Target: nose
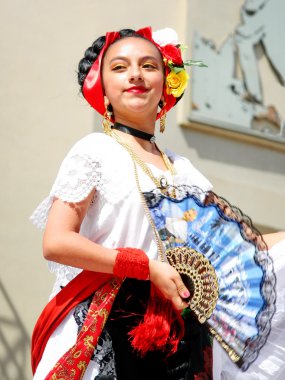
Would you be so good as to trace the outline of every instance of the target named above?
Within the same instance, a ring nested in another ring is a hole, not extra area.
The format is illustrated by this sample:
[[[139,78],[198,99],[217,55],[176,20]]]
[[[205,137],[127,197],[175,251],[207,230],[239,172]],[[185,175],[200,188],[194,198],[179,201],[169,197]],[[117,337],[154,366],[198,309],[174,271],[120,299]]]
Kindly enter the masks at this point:
[[[130,69],[129,76],[129,80],[130,82],[141,81],[143,80],[143,76],[141,71],[140,68],[140,67],[135,66],[137,67],[131,67]]]

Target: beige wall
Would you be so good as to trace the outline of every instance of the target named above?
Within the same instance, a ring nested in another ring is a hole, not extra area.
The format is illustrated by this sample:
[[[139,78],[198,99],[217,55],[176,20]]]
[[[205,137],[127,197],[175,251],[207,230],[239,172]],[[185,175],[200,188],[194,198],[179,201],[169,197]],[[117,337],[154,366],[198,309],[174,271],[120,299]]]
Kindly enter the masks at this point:
[[[28,219],[35,206],[47,195],[59,165],[66,152],[76,140],[92,131],[100,128],[100,120],[78,94],[76,79],[77,64],[84,51],[96,37],[106,31],[127,27],[137,28],[150,25],[157,29],[168,26],[177,30],[182,39],[190,43],[192,30],[197,27],[202,34],[210,35],[209,23],[215,22],[213,14],[216,10],[211,0],[204,1],[170,0],[119,1],[115,0],[66,0],[56,1],[30,0],[26,2],[16,0],[9,2],[2,0],[0,17],[1,69],[0,75],[1,91],[1,167],[2,181],[1,204],[2,212],[1,225],[0,330],[4,332],[7,342],[0,336],[0,358],[8,365],[0,368],[0,379],[30,379],[28,348],[28,340],[35,322],[48,297],[53,280],[41,255],[41,233],[33,228]],[[166,134],[161,139],[162,146],[167,145],[189,157],[213,183],[217,191],[227,197],[253,217],[258,223],[277,228],[284,228],[284,196],[285,180],[284,165],[284,155],[230,141],[225,142],[220,139],[183,130],[176,125],[186,119],[189,111],[190,98],[188,94],[176,110],[170,112]],[[238,16],[234,11],[238,6],[236,0],[219,0],[220,4],[224,5],[225,21],[223,25],[217,23],[216,39],[219,43],[231,26],[230,19],[237,20]],[[223,148],[230,155],[231,159],[220,153]],[[17,364],[22,375],[17,376]],[[206,8],[201,16],[201,6]],[[16,342],[21,337],[21,344]],[[20,346],[21,350],[15,351]]]

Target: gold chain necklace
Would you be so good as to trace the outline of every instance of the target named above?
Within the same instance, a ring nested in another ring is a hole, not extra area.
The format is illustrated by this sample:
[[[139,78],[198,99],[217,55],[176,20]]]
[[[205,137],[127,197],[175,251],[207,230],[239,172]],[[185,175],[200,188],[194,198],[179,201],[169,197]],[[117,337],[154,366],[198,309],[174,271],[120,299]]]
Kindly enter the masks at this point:
[[[140,166],[144,173],[148,175],[151,180],[153,181],[157,188],[161,190],[162,192],[166,190],[168,186],[166,178],[162,176],[157,179],[149,168],[145,163],[133,150],[130,146],[126,143],[115,133],[112,130],[105,133],[116,140],[119,144],[127,150],[130,155],[133,162],[134,168],[135,179],[145,213],[150,225],[151,225],[157,246],[159,255],[160,261],[164,262],[164,248],[158,232],[152,218],[144,196],[140,186],[137,169],[137,164]],[[157,147],[161,155],[165,165],[172,175],[177,174],[167,155],[163,152]]]
[[[164,247],[158,232],[151,215],[144,196],[140,186],[138,175],[136,162],[133,160],[134,169],[136,185],[138,189],[141,200],[145,213],[145,214],[152,229],[155,239],[158,250],[159,256],[161,262],[165,261],[164,258]]]
[[[168,185],[167,180],[163,175],[158,178],[154,176],[152,172],[142,159],[136,154],[130,146],[119,137],[116,133],[111,130],[112,131],[104,132],[108,135],[113,138],[122,146],[127,150],[131,157],[133,161],[137,163],[141,168],[146,175],[151,179],[156,186],[156,187],[162,191],[166,190]],[[169,159],[167,155],[156,146],[156,147],[160,153],[164,163],[167,169],[168,169],[172,176],[177,173],[176,172],[174,167],[172,164]]]

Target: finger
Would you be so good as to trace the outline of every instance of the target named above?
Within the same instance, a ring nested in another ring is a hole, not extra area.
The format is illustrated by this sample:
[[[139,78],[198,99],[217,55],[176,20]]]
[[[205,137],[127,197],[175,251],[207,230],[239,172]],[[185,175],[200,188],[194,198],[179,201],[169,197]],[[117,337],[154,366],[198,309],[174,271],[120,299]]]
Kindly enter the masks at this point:
[[[179,297],[178,297],[173,300],[173,304],[175,308],[175,309],[180,310],[182,310],[189,306],[188,305],[184,300],[183,302],[183,299]]]
[[[180,282],[176,283],[177,290],[180,296],[180,297],[184,298],[188,298],[190,297],[190,293],[188,289],[186,287],[182,281],[178,281]]]

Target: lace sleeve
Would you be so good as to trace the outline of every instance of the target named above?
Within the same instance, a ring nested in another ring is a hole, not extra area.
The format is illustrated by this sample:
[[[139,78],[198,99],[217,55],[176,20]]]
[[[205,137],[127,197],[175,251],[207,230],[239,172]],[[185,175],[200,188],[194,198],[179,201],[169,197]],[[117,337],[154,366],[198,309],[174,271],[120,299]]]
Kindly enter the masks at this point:
[[[32,222],[39,228],[44,229],[47,221],[48,214],[54,198],[58,198],[64,201],[76,203],[81,201],[87,197],[94,188],[99,188],[101,184],[101,162],[87,154],[73,153],[71,152],[65,159],[62,164],[55,182],[49,195],[35,210],[31,217]]]

